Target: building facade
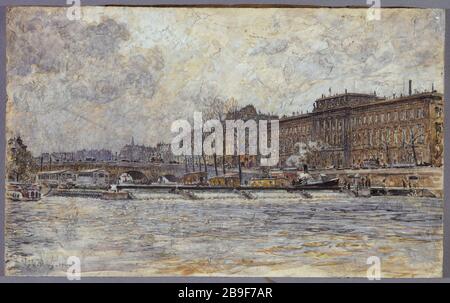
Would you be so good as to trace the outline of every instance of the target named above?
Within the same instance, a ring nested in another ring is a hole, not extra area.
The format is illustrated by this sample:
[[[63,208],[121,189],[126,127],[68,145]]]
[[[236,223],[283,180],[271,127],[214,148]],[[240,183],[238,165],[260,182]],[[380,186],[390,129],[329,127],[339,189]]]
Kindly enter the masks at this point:
[[[345,93],[321,98],[315,101],[312,113],[280,118],[280,162],[282,166],[290,166],[289,159],[297,156],[310,166],[318,168],[356,168],[368,166],[371,162],[381,166],[429,165],[442,166],[443,138],[443,102],[442,95],[434,91],[389,98],[382,98],[372,94]]]

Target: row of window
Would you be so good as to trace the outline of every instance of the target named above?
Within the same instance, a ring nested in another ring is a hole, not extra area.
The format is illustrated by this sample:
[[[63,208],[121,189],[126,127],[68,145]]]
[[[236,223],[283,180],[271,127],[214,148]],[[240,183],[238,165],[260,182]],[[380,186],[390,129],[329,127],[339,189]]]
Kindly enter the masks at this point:
[[[325,137],[325,143],[329,145],[341,145],[342,143],[342,136],[339,132],[338,134],[334,133],[328,134],[330,133],[326,133],[324,139]]]
[[[327,118],[329,119],[317,120],[316,123],[316,129],[324,131],[328,129],[331,130],[342,130],[343,126],[343,121],[342,119],[334,118]]]
[[[417,125],[410,127],[375,129],[368,129],[353,132],[351,140],[354,147],[361,147],[365,146],[372,147],[388,148],[390,146],[407,146],[423,144],[425,143],[425,127],[421,124],[417,124]],[[325,133],[322,138],[325,145],[338,146],[343,145],[343,136],[339,133]],[[283,153],[288,153],[293,151],[296,143],[304,140],[306,137],[301,138],[290,138],[286,140],[282,140],[280,146],[280,151]]]
[[[352,126],[354,127],[360,125],[379,123],[383,123],[395,121],[403,121],[408,120],[421,119],[425,117],[425,113],[423,108],[419,108],[417,109],[413,109],[401,111],[394,111],[386,113],[369,114],[361,117],[352,117]]]
[[[355,117],[351,118],[351,123],[352,127],[382,123],[398,121],[408,121],[416,119],[421,119],[425,117],[425,112],[423,108],[416,108],[418,109],[413,109],[401,111],[394,111],[386,113],[369,114],[359,117]],[[315,121],[315,126],[317,130],[324,132],[328,130],[342,130],[344,125],[343,119],[337,118],[329,118]],[[309,134],[311,130],[310,125],[299,125],[287,128],[281,128],[280,133],[283,135],[294,135],[299,133],[304,134]]]
[[[309,125],[298,125],[296,126],[295,126],[287,128],[281,128],[280,131],[280,135],[286,135],[305,134],[309,134],[311,129]]]
[[[403,146],[408,145],[419,144],[423,144],[425,141],[425,131],[423,125],[419,124],[418,125],[411,127],[394,128],[394,129],[387,128],[380,130],[375,130],[369,129],[361,131],[357,131],[353,133],[352,140],[354,146],[382,146],[387,147],[393,144],[393,145],[397,146],[400,144]]]

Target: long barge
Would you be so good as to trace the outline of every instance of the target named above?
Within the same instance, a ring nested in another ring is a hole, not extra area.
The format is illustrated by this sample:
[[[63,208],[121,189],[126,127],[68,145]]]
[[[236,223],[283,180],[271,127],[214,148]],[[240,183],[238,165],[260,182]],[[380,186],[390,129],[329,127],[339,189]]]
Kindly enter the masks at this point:
[[[51,196],[76,197],[94,198],[108,200],[124,200],[133,198],[130,193],[126,192],[127,191],[119,192],[110,191],[102,190],[96,190],[74,189],[56,189],[51,191],[46,195]]]

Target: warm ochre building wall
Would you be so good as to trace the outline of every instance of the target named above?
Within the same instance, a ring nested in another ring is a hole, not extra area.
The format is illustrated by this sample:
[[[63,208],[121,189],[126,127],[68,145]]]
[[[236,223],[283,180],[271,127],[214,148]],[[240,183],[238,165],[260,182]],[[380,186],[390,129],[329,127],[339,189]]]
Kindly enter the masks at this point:
[[[299,143],[305,143],[316,142],[320,148],[310,149],[305,160],[310,165],[318,168],[335,167],[349,168],[354,167],[359,167],[367,160],[376,160],[382,165],[421,164],[437,166],[442,166],[443,134],[443,104],[442,95],[434,92],[397,97],[392,99],[380,98],[375,95],[355,94],[345,94],[322,98],[317,100],[312,113],[297,116],[281,118],[280,123],[280,159],[282,167],[286,165],[286,161],[290,156],[298,154]]]

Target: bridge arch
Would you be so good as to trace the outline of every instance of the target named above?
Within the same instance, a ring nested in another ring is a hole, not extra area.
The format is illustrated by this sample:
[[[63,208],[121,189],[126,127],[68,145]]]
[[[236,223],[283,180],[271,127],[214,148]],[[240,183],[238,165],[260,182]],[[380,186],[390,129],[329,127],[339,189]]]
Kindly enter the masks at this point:
[[[106,170],[109,174],[109,183],[117,183],[122,173],[127,173],[135,180],[139,180],[143,183],[147,183],[156,182],[159,176],[165,173],[176,174],[178,171],[178,167],[155,165],[151,164],[131,163],[102,163],[69,162],[67,163],[49,164],[45,164],[40,167],[36,167],[36,171],[49,171],[66,169],[76,172],[88,169],[101,169]],[[184,166],[180,166],[180,170],[184,170]]]

